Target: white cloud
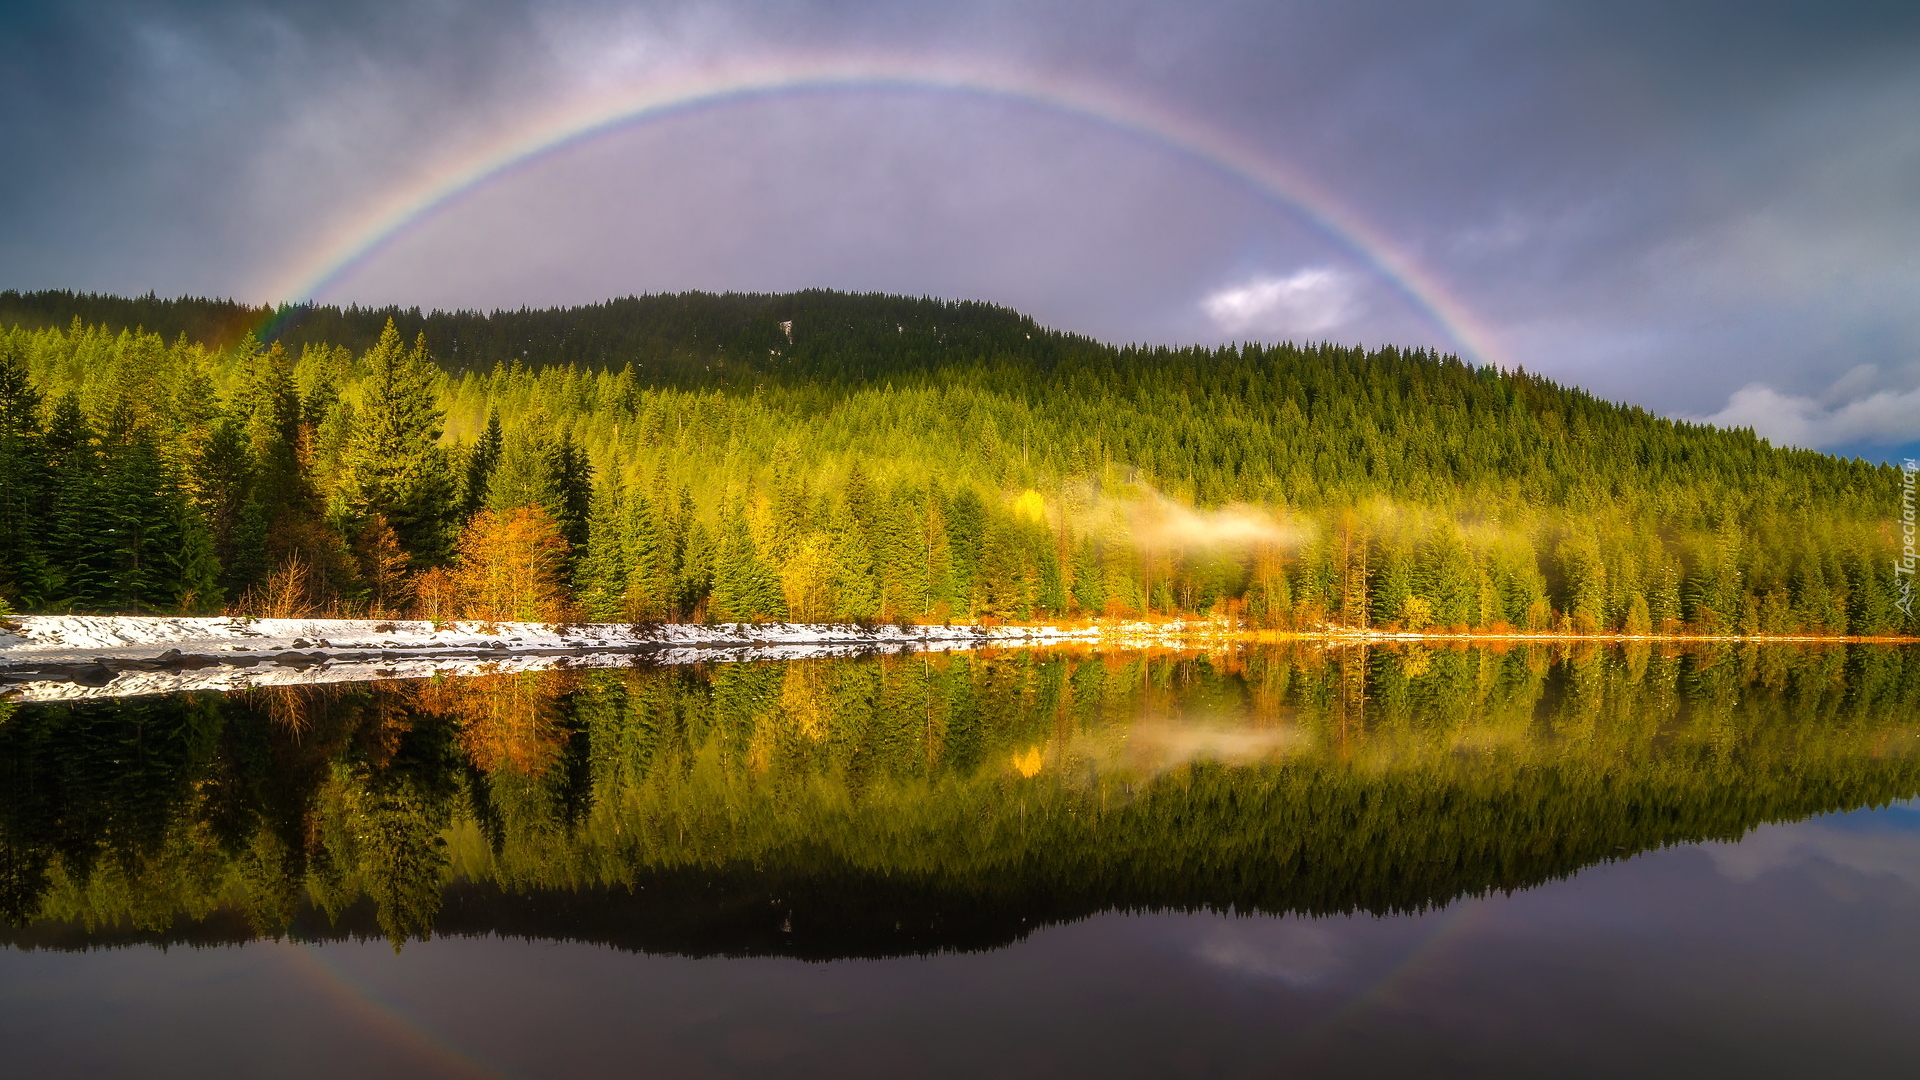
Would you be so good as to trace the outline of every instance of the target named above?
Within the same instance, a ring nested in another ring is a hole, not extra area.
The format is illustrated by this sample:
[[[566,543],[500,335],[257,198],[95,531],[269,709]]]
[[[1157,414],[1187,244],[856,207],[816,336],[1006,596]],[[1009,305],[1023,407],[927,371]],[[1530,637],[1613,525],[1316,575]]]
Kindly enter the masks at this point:
[[[1709,416],[1690,418],[1723,427],[1751,427],[1759,435],[1778,444],[1820,448],[1859,442],[1890,445],[1920,440],[1920,386],[1912,368],[1908,368],[1907,389],[1893,384],[1873,365],[1863,365],[1848,372],[1820,394],[1803,396],[1783,393],[1764,383],[1753,382],[1733,392],[1724,408]]]
[[[1276,980],[1294,988],[1305,988],[1325,981],[1345,967],[1339,940],[1324,927],[1298,919],[1255,919],[1251,920],[1225,920],[1213,923],[1194,951],[1197,958],[1207,964],[1258,979]]]
[[[1203,309],[1221,331],[1231,334],[1304,335],[1323,333],[1349,321],[1359,313],[1355,283],[1349,275],[1328,267],[1305,267],[1286,277],[1261,276],[1216,292],[1202,302]]]
[[[1891,820],[1892,828],[1854,829],[1834,826],[1827,821],[1819,820],[1759,828],[1736,843],[1711,843],[1702,846],[1722,876],[1737,883],[1751,883],[1770,871],[1827,866],[1849,870],[1866,877],[1898,879],[1910,888],[1920,889],[1920,833],[1912,829],[1917,808],[1911,801],[1879,812]]]

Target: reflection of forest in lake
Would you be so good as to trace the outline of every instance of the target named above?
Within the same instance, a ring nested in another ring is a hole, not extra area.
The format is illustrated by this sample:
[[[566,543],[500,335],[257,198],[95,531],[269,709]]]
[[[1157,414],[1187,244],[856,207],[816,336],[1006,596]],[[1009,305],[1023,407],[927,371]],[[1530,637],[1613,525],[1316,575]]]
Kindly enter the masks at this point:
[[[427,932],[525,934],[698,954],[874,955],[1003,944],[1040,925],[1118,907],[1280,912],[1410,911],[1488,890],[1521,888],[1663,844],[1738,836],[1754,825],[1915,796],[1920,782],[1920,651],[1879,647],[1543,647],[1271,648],[1182,653],[1034,651],[544,673],[12,707],[0,721],[0,907],[21,946],[383,934],[398,944]]]

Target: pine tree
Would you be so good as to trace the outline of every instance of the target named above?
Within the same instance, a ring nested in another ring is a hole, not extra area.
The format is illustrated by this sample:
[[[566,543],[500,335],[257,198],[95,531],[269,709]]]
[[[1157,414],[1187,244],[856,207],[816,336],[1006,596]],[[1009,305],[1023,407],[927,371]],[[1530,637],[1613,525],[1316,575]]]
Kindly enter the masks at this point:
[[[1421,556],[1417,574],[1421,592],[1431,604],[1433,622],[1439,627],[1464,628],[1479,621],[1478,569],[1462,535],[1454,522],[1443,522],[1430,533]]]
[[[984,526],[973,596],[973,611],[980,617],[1006,619],[1029,613],[1032,601],[1031,584],[1024,559],[1010,523],[988,519]]]
[[[842,506],[829,520],[828,534],[831,538],[830,556],[832,569],[831,587],[834,598],[834,615],[862,622],[876,618],[880,612],[879,592],[874,580],[869,546],[865,543],[862,529],[849,507]]]
[[[786,617],[786,606],[779,576],[760,559],[743,511],[737,503],[723,512],[721,527],[713,558],[713,578],[710,613],[716,620],[732,622]]]
[[[976,591],[976,579],[984,533],[985,508],[978,494],[970,487],[963,487],[952,496],[947,509],[947,530],[953,579],[952,592],[958,605],[971,613],[971,603]]]
[[[592,510],[593,477],[594,471],[584,452],[575,442],[570,432],[562,431],[561,436],[551,447],[548,465],[553,502],[549,509],[550,515],[570,545],[570,563],[585,551],[589,520]]]
[[[1848,632],[1857,635],[1877,636],[1894,633],[1902,615],[1897,607],[1892,575],[1866,551],[1855,548],[1847,553],[1846,562]]]
[[[1607,587],[1606,569],[1597,540],[1590,532],[1578,531],[1561,542],[1556,555],[1563,583],[1561,599],[1563,608],[1577,632],[1592,633],[1604,628]]]
[[[486,427],[481,436],[469,450],[465,462],[458,519],[462,524],[486,505],[489,483],[503,453],[504,437],[497,409],[489,409]]]
[[[116,593],[113,514],[96,437],[81,410],[77,395],[69,391],[56,402],[46,430],[51,510],[46,546],[50,567],[47,597],[51,606],[69,610],[100,610],[113,605]]]
[[[195,510],[183,499],[177,505],[179,516],[175,531],[180,540],[178,549],[173,556],[170,576],[174,587],[174,609],[186,614],[202,614],[220,611],[224,602],[224,593],[220,584],[221,569],[211,534]]]
[[[1066,580],[1055,549],[1050,537],[1041,535],[1031,558],[1035,571],[1032,603],[1037,613],[1053,616],[1063,614],[1069,607]]]
[[[823,531],[815,531],[791,543],[785,558],[780,563],[780,582],[787,618],[800,623],[825,623],[834,616],[839,602],[836,587],[838,575],[831,538]]]
[[[438,404],[438,373],[429,360],[424,335],[407,350],[390,318],[378,341],[362,359],[367,372],[364,401],[343,460],[345,506],[360,519],[377,514],[385,518],[416,567],[435,565],[447,557],[455,504],[450,469],[439,443],[444,415]]]
[[[41,396],[30,381],[24,362],[11,336],[0,336],[0,599],[9,599],[22,608],[38,606],[48,599],[47,569],[41,540],[44,530],[42,514],[48,495],[48,480],[40,419]]]
[[[926,609],[926,554],[922,547],[925,537],[917,492],[901,491],[888,496],[876,498],[873,519],[867,530],[872,556],[873,573],[880,589],[880,615],[890,619],[919,617]]]
[[[1651,608],[1644,594],[1638,591],[1631,594],[1627,613],[1622,628],[1625,633],[1633,635],[1644,635],[1652,632],[1653,622]]]
[[[625,618],[629,570],[625,532],[626,492],[616,479],[603,483],[596,492],[589,524],[586,552],[576,565],[575,593],[584,617],[594,622],[614,622]]]
[[[221,416],[210,425],[203,442],[186,462],[185,493],[207,529],[217,561],[221,564],[222,591],[238,596],[265,577],[265,539],[267,524],[262,506],[250,502],[254,487],[253,463],[243,425],[230,416]]]
[[[637,491],[628,498],[624,511],[623,537],[628,573],[624,597],[624,616],[631,621],[651,622],[672,618],[676,604],[674,559],[671,550],[670,529],[656,509],[656,501]]]
[[[532,422],[520,425],[507,435],[499,462],[491,471],[484,506],[498,515],[504,515],[521,506],[539,506],[552,518],[557,518],[562,499],[556,467],[556,446],[548,440],[543,420],[537,418]]]
[[[1102,580],[1100,555],[1093,536],[1089,534],[1083,537],[1076,549],[1073,566],[1073,600],[1078,609],[1086,613],[1098,614],[1104,611],[1106,599]]]
[[[302,408],[284,351],[277,344],[268,350],[258,350],[250,336],[241,343],[243,381],[233,405],[247,443],[247,471],[251,480],[249,497],[261,505],[264,517],[271,523],[288,514],[310,510],[311,493],[300,466],[298,449]]]
[[[690,518],[685,533],[684,547],[676,582],[679,608],[686,618],[699,621],[715,618],[709,603],[715,584],[715,548],[711,534],[703,522]]]
[[[924,557],[920,575],[923,585],[924,611],[943,620],[952,614],[954,600],[954,578],[950,541],[946,524],[945,500],[937,489],[929,489],[920,519],[920,549]]]
[[[843,502],[856,524],[863,530],[871,528],[876,517],[874,492],[871,484],[857,458],[851,465],[843,487]]]
[[[1375,575],[1371,583],[1372,618],[1378,624],[1403,623],[1408,600],[1416,594],[1416,558],[1411,547],[1401,535],[1387,534],[1378,537],[1376,554],[1373,560]],[[1423,598],[1417,610],[1431,618],[1432,604]]]
[[[156,448],[144,433],[136,433],[108,451],[102,504],[107,524],[107,554],[110,561],[108,604],[115,610],[135,613],[174,608],[182,588],[176,560],[182,548],[180,530],[182,511],[174,484],[166,474]]]

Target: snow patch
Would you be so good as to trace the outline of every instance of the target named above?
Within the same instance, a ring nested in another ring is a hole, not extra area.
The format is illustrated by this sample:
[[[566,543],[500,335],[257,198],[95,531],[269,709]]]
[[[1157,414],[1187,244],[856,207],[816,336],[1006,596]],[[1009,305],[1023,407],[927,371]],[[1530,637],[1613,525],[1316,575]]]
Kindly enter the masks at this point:
[[[0,635],[0,678],[13,685],[8,697],[29,702],[349,681],[590,667],[868,655],[894,651],[940,651],[1111,638],[1119,627],[736,624],[569,624],[459,622],[437,626],[424,621],[70,616],[17,616]]]

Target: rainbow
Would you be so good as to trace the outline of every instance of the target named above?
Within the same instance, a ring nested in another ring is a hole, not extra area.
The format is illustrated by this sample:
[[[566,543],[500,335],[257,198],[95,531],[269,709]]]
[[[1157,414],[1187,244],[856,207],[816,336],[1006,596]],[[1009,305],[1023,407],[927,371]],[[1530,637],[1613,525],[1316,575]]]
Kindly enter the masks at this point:
[[[253,945],[270,951],[296,977],[328,999],[355,1028],[354,1038],[381,1043],[390,1054],[410,1062],[425,1075],[464,1076],[484,1080],[509,1080],[507,1072],[487,1062],[446,1035],[439,1032],[340,962],[354,948],[343,943],[317,944],[275,940]],[[366,949],[377,954],[379,946],[369,944]]]
[[[557,152],[602,135],[709,108],[803,94],[896,92],[939,93],[1015,102],[1109,129],[1222,173],[1292,213],[1365,263],[1451,338],[1469,360],[1509,367],[1496,335],[1408,252],[1311,179],[1261,154],[1237,138],[1197,120],[1106,87],[984,63],[905,58],[824,57],[711,68],[671,80],[612,87],[538,114],[430,167],[352,213],[263,290],[271,298],[319,298],[413,226],[471,192]]]

